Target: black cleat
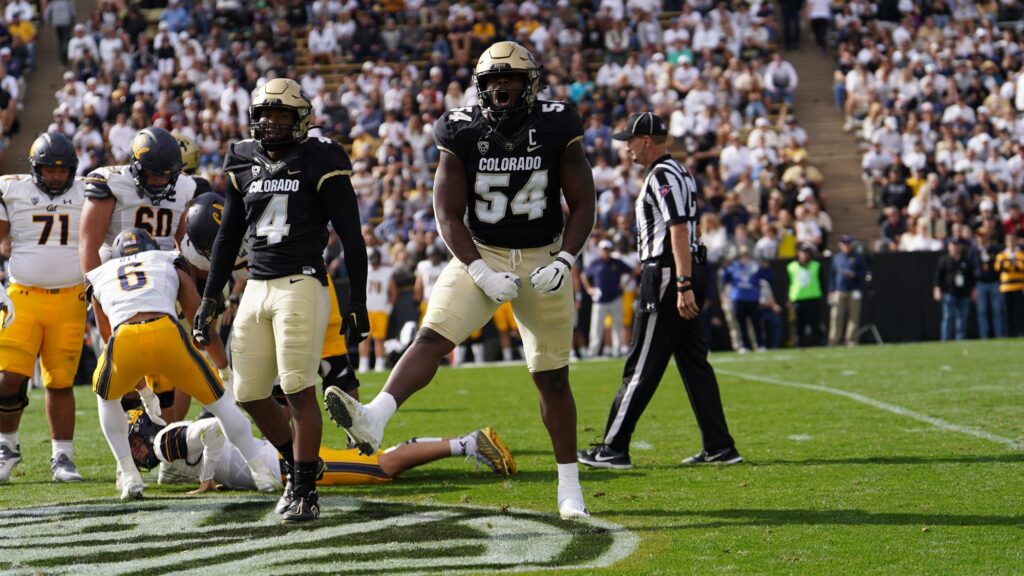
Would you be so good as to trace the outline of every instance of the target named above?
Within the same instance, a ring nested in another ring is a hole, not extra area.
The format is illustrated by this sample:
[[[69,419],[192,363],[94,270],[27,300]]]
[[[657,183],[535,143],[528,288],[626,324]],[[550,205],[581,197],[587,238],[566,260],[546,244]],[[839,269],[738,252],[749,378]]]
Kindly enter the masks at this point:
[[[591,467],[599,468],[622,469],[630,469],[632,466],[629,454],[625,452],[620,452],[604,444],[599,444],[588,450],[580,450],[576,453],[578,462]]]
[[[681,463],[685,465],[712,464],[724,465],[737,464],[743,462],[743,458],[733,446],[725,449],[714,452],[710,452],[703,450],[699,453],[691,457],[684,459]]]
[[[319,519],[320,511],[317,492],[313,490],[301,495],[292,493],[292,500],[290,505],[282,515],[283,522],[304,522]]]

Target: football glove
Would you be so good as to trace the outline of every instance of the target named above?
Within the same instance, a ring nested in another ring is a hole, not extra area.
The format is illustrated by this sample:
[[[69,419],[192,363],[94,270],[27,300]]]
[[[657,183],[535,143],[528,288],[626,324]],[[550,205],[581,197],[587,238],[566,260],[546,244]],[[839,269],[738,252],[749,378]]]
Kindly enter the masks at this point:
[[[369,337],[370,327],[367,309],[365,304],[353,304],[352,309],[349,313],[343,320],[341,332],[345,337],[347,345],[352,346],[356,345]]]
[[[530,275],[531,286],[540,293],[550,293],[555,292],[560,289],[565,282],[566,277],[571,269],[575,262],[575,257],[571,254],[565,251],[561,251],[550,264],[535,268]]]
[[[210,298],[203,298],[194,318],[193,323],[192,335],[196,342],[202,346],[208,345],[210,341],[210,327],[215,317],[217,310],[217,301]]]
[[[15,308],[13,303],[6,291],[3,287],[0,287],[0,311],[5,313],[0,330],[8,328],[10,324],[14,322],[15,318]]]
[[[522,284],[518,276],[509,272],[497,272],[493,270],[481,259],[477,259],[468,266],[468,271],[479,288],[491,299],[498,304],[515,299]]]
[[[151,421],[160,426],[166,426],[167,422],[162,417],[162,413],[159,399],[153,390],[147,386],[138,390],[143,406],[145,413],[149,416]]]

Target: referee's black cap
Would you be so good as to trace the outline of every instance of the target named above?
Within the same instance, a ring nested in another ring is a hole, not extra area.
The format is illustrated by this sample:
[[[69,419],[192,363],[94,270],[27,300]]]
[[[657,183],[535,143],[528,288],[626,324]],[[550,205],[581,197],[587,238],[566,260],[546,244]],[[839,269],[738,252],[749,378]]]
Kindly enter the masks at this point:
[[[629,116],[624,130],[613,134],[613,139],[624,141],[636,136],[660,136],[668,134],[666,125],[662,117],[656,114],[649,112],[636,113]]]

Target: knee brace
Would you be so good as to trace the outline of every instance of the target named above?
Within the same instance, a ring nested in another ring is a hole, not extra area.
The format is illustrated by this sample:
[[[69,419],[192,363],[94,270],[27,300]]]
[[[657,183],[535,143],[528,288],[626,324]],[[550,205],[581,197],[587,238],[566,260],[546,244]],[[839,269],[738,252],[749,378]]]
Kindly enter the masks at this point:
[[[5,395],[0,395],[0,414],[17,414],[24,410],[29,404],[28,388],[30,380],[26,379],[21,384],[17,394]]]
[[[330,386],[336,386],[344,392],[350,392],[359,388],[360,384],[350,363],[347,355],[340,355],[327,358],[320,361],[318,373],[322,379],[322,383],[324,391]]]

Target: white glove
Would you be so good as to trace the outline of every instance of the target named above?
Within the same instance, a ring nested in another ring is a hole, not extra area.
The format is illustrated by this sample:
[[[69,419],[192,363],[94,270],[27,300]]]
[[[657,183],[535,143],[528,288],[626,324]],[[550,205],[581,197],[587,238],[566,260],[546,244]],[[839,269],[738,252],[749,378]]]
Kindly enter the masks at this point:
[[[468,271],[479,288],[490,298],[497,303],[501,303],[515,299],[521,286],[521,280],[517,275],[507,272],[497,272],[493,270],[481,259],[477,259],[468,266]]]
[[[560,289],[565,282],[567,274],[575,262],[575,257],[571,254],[565,251],[561,251],[550,264],[534,269],[530,276],[531,286],[540,293],[551,293]]]
[[[15,309],[12,301],[4,288],[0,285],[0,311],[6,312],[3,320],[0,326],[0,330],[6,329],[15,319]]]
[[[153,422],[164,427],[167,423],[161,416],[162,413],[159,400],[154,391],[147,386],[138,390],[145,412]]]

